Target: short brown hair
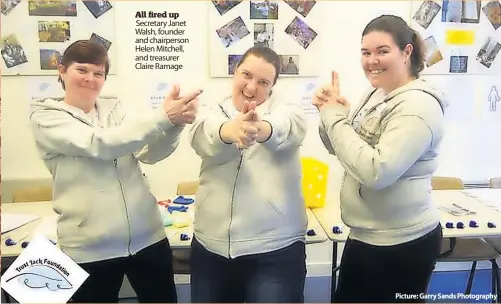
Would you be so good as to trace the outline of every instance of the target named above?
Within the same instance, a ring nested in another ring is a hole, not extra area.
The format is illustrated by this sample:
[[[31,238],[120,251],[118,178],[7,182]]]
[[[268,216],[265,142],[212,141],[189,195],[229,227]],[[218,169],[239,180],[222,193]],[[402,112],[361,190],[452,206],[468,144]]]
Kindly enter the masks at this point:
[[[105,65],[105,79],[109,72],[110,67],[110,63],[107,50],[100,44],[94,41],[90,40],[79,40],[72,43],[65,51],[62,57],[60,64],[67,68],[73,63],[83,63],[101,65]],[[60,76],[58,80],[62,85],[63,89],[65,89],[64,83]]]

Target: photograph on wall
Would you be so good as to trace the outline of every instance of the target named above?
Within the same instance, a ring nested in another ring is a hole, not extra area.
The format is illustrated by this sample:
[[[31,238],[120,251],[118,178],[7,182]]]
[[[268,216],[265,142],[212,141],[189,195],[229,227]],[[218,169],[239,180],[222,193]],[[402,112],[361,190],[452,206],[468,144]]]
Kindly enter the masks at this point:
[[[273,49],[274,47],[274,24],[272,23],[255,23],[254,26],[254,45],[257,46],[267,47]]]
[[[490,1],[483,7],[483,11],[494,28],[496,31],[501,25],[501,5],[499,1]]]
[[[434,19],[440,10],[441,8],[439,4],[434,1],[430,0],[427,0],[422,3],[420,7],[416,13],[413,17],[413,21],[414,20],[425,29],[427,29]]]
[[[315,5],[317,1],[307,0],[287,0],[283,1],[285,2],[291,7],[298,13],[302,15],[305,19],[310,12],[311,10]]]
[[[428,67],[429,67],[443,60],[443,57],[441,52],[437,44],[434,36],[429,36],[431,37],[428,37],[424,40],[426,49],[425,62],[427,66]]]
[[[450,56],[450,61],[449,72],[452,73],[467,73],[468,69],[468,56]]]
[[[96,19],[98,18],[110,10],[112,7],[111,3],[109,1],[97,0],[90,1],[86,0],[87,1],[83,1],[83,2],[87,8]]]
[[[243,38],[250,34],[250,32],[241,17],[237,17],[220,28],[216,30],[216,32],[224,46],[227,48],[239,41]]]
[[[70,25],[69,21],[38,21],[38,30],[39,42],[65,42],[70,40]]]
[[[24,50],[22,46],[17,39],[15,35],[8,35],[10,36],[3,37],[0,41],[0,51],[3,59],[7,68],[11,68],[28,62],[28,60]]]
[[[481,2],[479,1],[464,0],[460,1],[454,0],[444,0],[442,7],[442,22],[455,23],[479,23],[480,17],[481,6]]]
[[[484,66],[488,68],[490,68],[492,64],[498,55],[499,52],[501,48],[501,44],[496,41],[491,37],[488,37],[486,41],[481,48],[478,53],[476,57],[476,60]]]
[[[233,75],[235,71],[237,66],[241,59],[242,59],[243,55],[228,55],[228,73],[229,75]]]
[[[297,55],[280,55],[281,61],[281,67],[280,74],[291,75],[299,75],[299,66],[298,68],[299,62],[299,56]]]
[[[250,19],[272,19],[277,20],[278,18],[278,3],[272,1],[266,0],[262,1],[250,1]]]
[[[108,51],[112,43],[106,39],[97,34],[93,33],[90,38],[91,41],[94,41],[100,44]]]
[[[223,15],[242,2],[242,0],[212,0],[213,5],[221,16]]]
[[[40,66],[42,70],[57,70],[62,58],[62,54],[60,51],[53,49],[40,49]]]
[[[1,0],[1,12],[3,15],[7,15],[18,5],[21,0]]]
[[[60,0],[29,0],[28,3],[30,16],[77,16],[77,8],[76,1]]]
[[[296,16],[284,31],[292,38],[301,46],[306,50],[316,37],[318,34],[303,21]]]

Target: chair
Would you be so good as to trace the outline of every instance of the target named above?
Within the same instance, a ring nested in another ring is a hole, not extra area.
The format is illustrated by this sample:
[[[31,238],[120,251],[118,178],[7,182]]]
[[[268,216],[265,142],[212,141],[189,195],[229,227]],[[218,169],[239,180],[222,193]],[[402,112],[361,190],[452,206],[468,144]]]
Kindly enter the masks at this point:
[[[433,177],[432,180],[432,186],[433,190],[451,190],[464,189],[464,185],[461,179],[452,177]]]
[[[190,274],[191,270],[190,264],[191,250],[190,248],[184,248],[180,249],[173,249],[173,263],[174,273],[179,274]],[[187,181],[189,182],[178,183],[176,194],[179,195],[195,195],[198,188],[199,182],[197,181]]]
[[[13,199],[13,203],[20,202],[28,202],[47,201],[51,201],[53,198],[52,187],[35,187],[33,188],[27,188],[18,190],[14,192]]]
[[[497,189],[501,188],[501,177],[498,177],[490,179],[490,188],[499,188]]]
[[[302,170],[302,189],[306,208],[322,208],[325,204],[327,189],[327,185],[329,169],[328,165],[314,158],[306,157],[301,158]]]
[[[185,182],[178,184],[177,191],[176,195],[195,195],[199,185],[199,182],[197,181],[188,181],[190,182]]]
[[[500,255],[485,239],[463,239],[449,238],[442,241],[442,247],[441,254],[438,260],[440,262],[467,262],[471,261],[472,265],[469,276],[465,292],[465,294],[470,294],[477,264],[478,261],[484,261],[489,260],[492,265],[492,271],[493,279],[492,290],[493,294],[500,291],[495,282],[499,282],[499,269],[496,260]],[[454,177],[432,177],[432,188],[435,190],[441,190],[464,189],[464,186],[462,180]]]

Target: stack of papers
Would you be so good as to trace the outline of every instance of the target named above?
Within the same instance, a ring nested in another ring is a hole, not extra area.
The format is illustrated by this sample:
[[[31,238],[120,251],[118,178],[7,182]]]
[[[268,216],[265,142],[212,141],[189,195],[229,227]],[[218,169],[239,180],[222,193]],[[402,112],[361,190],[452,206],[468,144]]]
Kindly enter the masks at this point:
[[[501,212],[501,189],[476,189],[472,190],[467,190],[463,191],[465,195],[478,199],[482,203],[491,208],[497,211]]]

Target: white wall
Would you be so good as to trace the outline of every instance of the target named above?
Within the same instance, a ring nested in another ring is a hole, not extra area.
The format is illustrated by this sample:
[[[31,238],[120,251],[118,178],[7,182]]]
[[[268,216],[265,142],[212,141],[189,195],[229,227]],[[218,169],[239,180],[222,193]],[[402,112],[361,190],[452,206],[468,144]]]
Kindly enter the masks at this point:
[[[118,66],[118,74],[109,76],[102,95],[116,95],[131,103],[144,103],[150,94],[155,83],[175,81],[181,83],[183,90],[198,87],[205,88],[203,98],[216,99],[223,92],[229,92],[230,79],[209,79],[209,72],[207,46],[208,41],[207,32],[203,29],[207,24],[207,11],[212,4],[208,1],[146,2],[121,1],[113,3],[116,16],[118,55],[117,62],[111,63]],[[343,93],[354,106],[358,101],[367,84],[360,67],[359,56],[359,47],[362,29],[370,19],[382,13],[394,13],[409,21],[410,9],[410,2],[404,1],[377,2],[373,1],[319,1],[314,9],[322,11],[323,29],[316,29],[323,38],[323,52],[317,61],[323,71],[320,78],[326,80],[333,67],[341,74],[341,88]],[[1,158],[2,180],[25,179],[50,179],[48,172],[38,157],[28,123],[27,91],[31,77],[2,77],[2,133]],[[135,31],[134,16],[137,10],[167,11],[180,13],[180,19],[188,21],[187,34],[191,42],[185,49],[182,61],[185,69],[181,72],[157,71],[139,71],[134,68],[134,47]],[[185,132],[179,148],[167,159],[153,166],[144,166],[154,194],[160,199],[173,194],[179,182],[198,178],[200,160],[188,145]],[[335,158],[328,155],[319,140],[315,121],[313,119],[309,133],[304,144],[304,154],[316,156],[330,163],[329,195],[337,195],[342,169]],[[323,264],[321,273],[325,273],[326,263],[330,263],[330,243],[325,243],[309,253],[310,264]],[[315,79],[288,79],[280,79],[275,91],[294,90]],[[453,152],[456,147],[449,147]]]

